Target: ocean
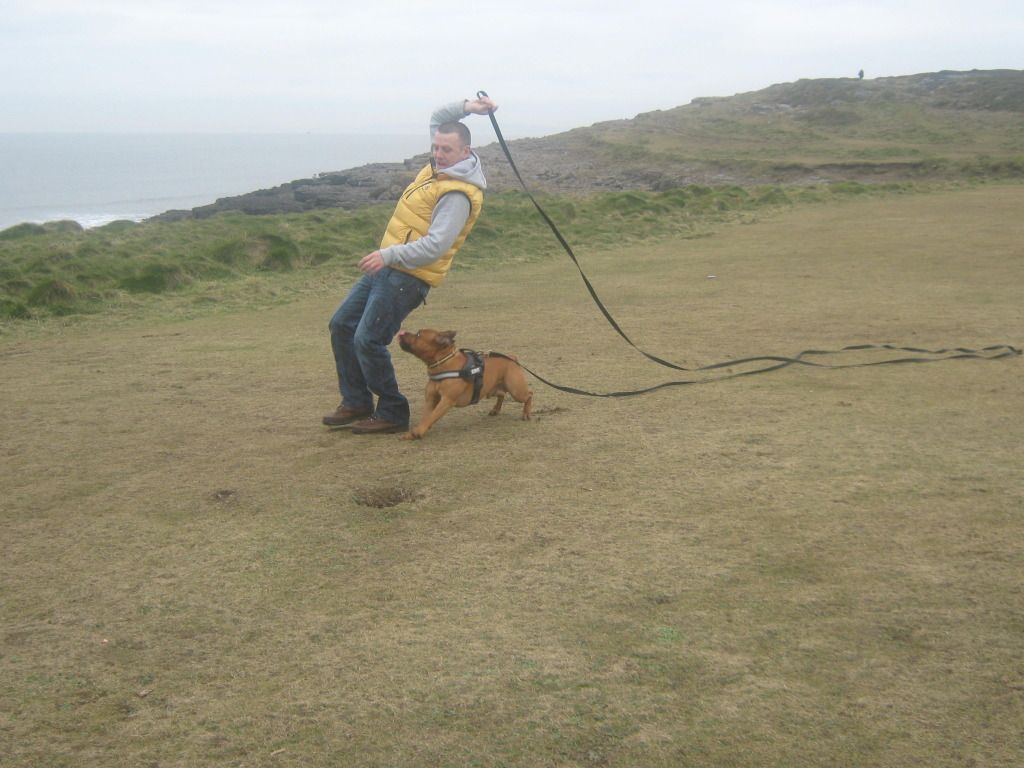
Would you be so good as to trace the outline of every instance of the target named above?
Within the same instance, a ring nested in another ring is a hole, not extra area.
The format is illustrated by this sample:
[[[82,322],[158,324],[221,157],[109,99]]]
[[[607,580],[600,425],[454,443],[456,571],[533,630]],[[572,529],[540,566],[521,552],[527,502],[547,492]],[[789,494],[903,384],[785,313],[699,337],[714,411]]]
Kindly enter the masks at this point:
[[[282,134],[0,134],[0,230],[21,222],[41,222],[71,219],[88,228],[123,219],[138,221],[171,209],[185,209],[212,203],[218,198],[255,191],[324,172],[341,170],[374,162],[397,162],[430,149],[426,130],[423,135]]]

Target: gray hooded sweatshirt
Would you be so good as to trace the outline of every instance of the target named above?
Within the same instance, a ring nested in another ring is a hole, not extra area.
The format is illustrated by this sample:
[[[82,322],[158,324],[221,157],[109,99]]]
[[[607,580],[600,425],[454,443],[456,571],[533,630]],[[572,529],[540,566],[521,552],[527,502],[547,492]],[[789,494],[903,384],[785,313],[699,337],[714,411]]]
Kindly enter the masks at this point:
[[[435,206],[427,234],[412,242],[394,245],[381,250],[385,266],[398,266],[410,269],[424,266],[437,260],[451,248],[468,220],[471,210],[470,202],[464,194],[451,193],[443,195]],[[441,171],[448,177],[472,184],[483,190],[487,186],[480,159],[472,150],[470,156]],[[433,114],[430,123],[430,133],[431,143],[439,126],[446,122],[460,120],[466,116],[463,100],[439,107]]]

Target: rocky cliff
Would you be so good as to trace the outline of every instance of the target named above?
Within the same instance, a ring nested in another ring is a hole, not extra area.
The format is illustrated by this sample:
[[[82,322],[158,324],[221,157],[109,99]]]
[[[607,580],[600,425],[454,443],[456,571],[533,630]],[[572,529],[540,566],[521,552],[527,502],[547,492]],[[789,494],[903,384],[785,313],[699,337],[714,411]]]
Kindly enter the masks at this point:
[[[517,164],[533,189],[555,193],[582,193],[604,190],[658,190],[695,184],[713,185],[813,184],[844,180],[872,182],[985,174],[1024,177],[1024,70],[993,70],[937,73],[874,79],[816,79],[773,85],[762,90],[723,98],[699,98],[684,106],[637,115],[634,119],[605,122],[547,137],[513,140],[509,144]],[[226,210],[262,214],[305,211],[330,207],[353,208],[395,199],[429,157],[425,154],[394,163],[380,163],[325,173],[183,211],[168,211],[155,219],[203,218]],[[501,191],[519,187],[497,143],[476,148],[483,160],[491,190]]]

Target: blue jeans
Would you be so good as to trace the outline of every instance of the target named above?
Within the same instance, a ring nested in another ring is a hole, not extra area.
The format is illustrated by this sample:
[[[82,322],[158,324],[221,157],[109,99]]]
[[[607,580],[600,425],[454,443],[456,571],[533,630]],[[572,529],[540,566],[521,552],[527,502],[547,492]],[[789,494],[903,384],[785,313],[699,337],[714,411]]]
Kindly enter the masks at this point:
[[[331,318],[329,325],[343,407],[373,410],[373,395],[378,398],[372,417],[406,426],[410,419],[409,401],[400,393],[388,347],[407,316],[426,299],[430,285],[408,274],[386,267],[372,275],[364,275],[352,288]]]

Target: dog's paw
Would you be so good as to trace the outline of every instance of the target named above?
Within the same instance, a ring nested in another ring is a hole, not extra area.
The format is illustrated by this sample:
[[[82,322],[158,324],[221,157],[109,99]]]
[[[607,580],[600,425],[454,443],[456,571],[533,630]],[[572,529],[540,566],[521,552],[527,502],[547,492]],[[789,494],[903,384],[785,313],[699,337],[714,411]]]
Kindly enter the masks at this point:
[[[402,435],[400,439],[405,440],[414,440],[421,439],[422,435],[418,434],[414,431],[410,431]]]

